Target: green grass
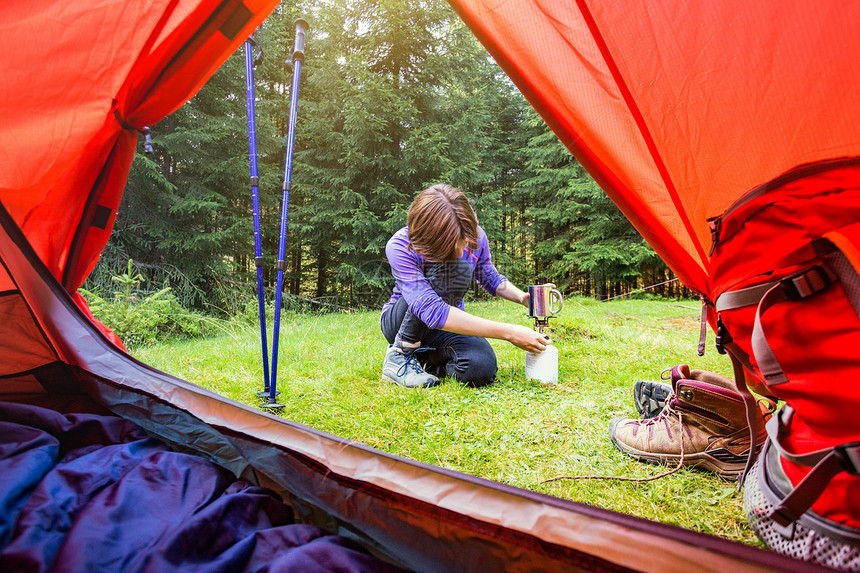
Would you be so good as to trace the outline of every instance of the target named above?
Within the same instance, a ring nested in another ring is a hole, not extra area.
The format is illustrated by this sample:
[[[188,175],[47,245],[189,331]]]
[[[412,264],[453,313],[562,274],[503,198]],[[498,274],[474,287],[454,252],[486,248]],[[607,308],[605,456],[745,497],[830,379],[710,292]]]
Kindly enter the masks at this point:
[[[635,483],[612,480],[545,480],[560,476],[588,475],[649,477],[667,469],[639,463],[615,450],[606,433],[612,417],[637,415],[630,396],[634,380],[657,379],[662,369],[683,363],[731,376],[729,359],[714,352],[712,334],[705,357],[697,356],[700,308],[698,301],[620,300],[602,303],[582,298],[570,298],[554,324],[554,340],[560,352],[559,384],[548,387],[524,377],[524,352],[502,341],[491,340],[500,364],[496,383],[474,390],[449,379],[432,389],[407,390],[379,379],[386,344],[378,327],[378,311],[347,314],[287,314],[282,316],[278,382],[284,417],[397,455],[548,494],[760,546],[743,515],[742,496],[735,492],[735,484],[704,472],[683,468],[677,473],[651,482]],[[250,325],[218,338],[141,348],[134,354],[149,364],[246,404],[259,405],[256,393],[263,389],[259,328]],[[522,308],[502,300],[469,303],[467,310],[488,319],[530,324]]]

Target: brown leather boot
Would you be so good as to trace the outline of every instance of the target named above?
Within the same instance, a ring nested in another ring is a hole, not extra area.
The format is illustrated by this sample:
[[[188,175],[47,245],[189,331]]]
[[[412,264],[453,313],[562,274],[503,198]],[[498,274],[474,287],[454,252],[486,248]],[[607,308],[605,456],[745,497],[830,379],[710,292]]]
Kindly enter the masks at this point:
[[[735,479],[744,469],[750,448],[750,436],[743,399],[731,379],[708,371],[692,370],[686,365],[679,365],[672,369],[672,390],[665,407],[657,417],[645,419],[616,418],[610,423],[609,432],[613,444],[622,451],[637,459],[648,463],[677,465],[683,459],[683,465],[698,467],[712,471],[726,478]],[[776,409],[776,403],[762,397],[758,402],[758,433],[757,448],[765,442],[765,419]]]

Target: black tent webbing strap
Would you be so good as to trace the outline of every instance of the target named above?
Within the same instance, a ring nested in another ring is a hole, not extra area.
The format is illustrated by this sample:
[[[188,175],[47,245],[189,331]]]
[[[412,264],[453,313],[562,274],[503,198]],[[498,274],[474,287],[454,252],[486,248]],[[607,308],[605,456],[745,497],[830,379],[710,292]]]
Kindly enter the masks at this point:
[[[707,320],[708,316],[708,307],[710,304],[704,296],[702,296],[702,310],[700,320],[700,330],[699,339],[697,347],[697,352],[698,356],[704,356],[706,345],[706,340],[708,328],[708,324]]]
[[[143,134],[145,139],[145,144],[144,149],[145,153],[150,154],[154,151],[152,144],[151,133],[150,127],[146,126],[140,128],[130,125],[121,115],[118,109],[114,108],[114,116],[118,123],[126,130],[139,132]]]
[[[258,28],[257,32],[252,33],[247,39],[246,41],[250,44],[252,48],[256,48],[257,52],[252,61],[252,65],[255,67],[260,65],[263,60],[263,43],[261,39],[257,40],[257,36]]]
[[[242,2],[237,3],[239,4],[234,3],[233,12],[228,14],[226,18],[220,23],[219,30],[225,37],[231,40],[235,39],[244,27],[254,16],[254,12]],[[223,9],[229,9],[226,3],[222,3]]]
[[[852,475],[860,475],[860,442],[851,442],[832,447],[801,454],[790,452],[783,447],[780,440],[788,434],[791,420],[794,412],[790,406],[786,405],[767,422],[766,427],[771,444],[777,451],[781,457],[795,464],[813,468],[774,508],[770,518],[781,526],[786,527],[798,519],[806,512],[824,491],[827,485],[834,476],[844,471]]]

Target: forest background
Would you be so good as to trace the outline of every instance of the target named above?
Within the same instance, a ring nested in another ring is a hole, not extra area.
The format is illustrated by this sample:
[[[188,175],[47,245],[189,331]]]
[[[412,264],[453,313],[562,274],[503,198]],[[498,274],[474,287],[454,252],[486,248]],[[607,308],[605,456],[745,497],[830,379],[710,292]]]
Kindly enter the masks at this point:
[[[393,284],[384,255],[385,242],[405,222],[408,206],[418,191],[435,182],[447,182],[467,193],[489,238],[496,267],[517,285],[553,282],[566,293],[605,299],[658,283],[653,292],[670,297],[689,294],[534,111],[444,0],[304,0],[279,6],[255,34],[256,141],[258,154],[260,217],[266,288],[275,288],[292,71],[289,66],[298,16],[309,22],[296,123],[284,275],[286,305],[321,305],[333,308],[380,307]],[[239,49],[190,102],[151,129],[154,152],[145,155],[141,141],[110,241],[85,289],[107,293],[118,274],[141,272],[151,290],[168,286],[186,308],[235,315],[257,298],[244,49]]]

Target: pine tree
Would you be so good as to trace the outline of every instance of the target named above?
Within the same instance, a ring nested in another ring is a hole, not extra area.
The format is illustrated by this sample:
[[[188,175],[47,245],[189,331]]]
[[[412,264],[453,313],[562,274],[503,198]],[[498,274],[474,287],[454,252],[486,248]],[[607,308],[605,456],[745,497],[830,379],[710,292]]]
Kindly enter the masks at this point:
[[[445,132],[444,110],[448,39],[454,14],[439,0],[396,2],[345,2],[333,0],[320,11],[321,27],[328,32],[315,41],[313,68],[308,77],[308,120],[302,133],[306,143],[299,156],[304,170],[300,177],[303,199],[296,212],[298,228],[316,266],[316,297],[333,290],[362,302],[372,302],[390,282],[383,253],[387,238],[405,223],[405,212],[414,195],[428,184],[436,181],[453,165],[452,150]]]
[[[536,275],[553,282],[565,289],[589,292],[593,289],[598,298],[605,298],[607,282],[626,281],[639,277],[644,270],[663,264],[657,256],[618,209],[548,128],[544,127],[543,132],[531,139],[528,144],[527,163],[531,177],[521,183],[521,190],[534,204],[528,209],[535,241],[534,262]]]
[[[157,281],[171,280],[185,283],[184,302],[201,307],[222,302],[213,300],[214,287],[222,278],[231,274],[231,264],[246,244],[245,203],[241,195],[247,188],[247,164],[240,159],[247,156],[247,142],[238,137],[244,118],[235,103],[244,101],[244,86],[236,70],[236,59],[231,59],[191,101],[165,120],[151,128],[154,151],[151,157],[138,152],[118,215],[110,253],[125,260],[113,261],[121,268],[129,258],[150,271],[147,276]]]
[[[544,124],[452,10],[441,0],[309,0],[277,7],[254,37],[262,46],[263,60],[254,70],[261,226],[267,285],[274,287],[274,261],[278,248],[292,73],[289,64],[298,15],[310,22],[301,77],[293,155],[286,256],[286,288],[294,295],[335,298],[338,305],[377,305],[387,297],[392,280],[384,256],[385,242],[405,222],[407,208],[416,194],[429,184],[446,181],[468,194],[490,241],[498,268],[517,284],[551,281],[567,290],[604,293],[608,284],[636,280],[644,272],[659,279],[666,267]],[[130,257],[160,284],[167,278],[185,281],[185,303],[218,304],[219,285],[230,284],[250,300],[254,296],[253,229],[249,167],[244,52],[241,47],[189,103],[153,129],[154,156],[137,156],[113,236],[100,265],[102,276],[121,271]]]

